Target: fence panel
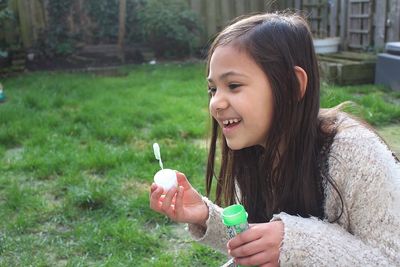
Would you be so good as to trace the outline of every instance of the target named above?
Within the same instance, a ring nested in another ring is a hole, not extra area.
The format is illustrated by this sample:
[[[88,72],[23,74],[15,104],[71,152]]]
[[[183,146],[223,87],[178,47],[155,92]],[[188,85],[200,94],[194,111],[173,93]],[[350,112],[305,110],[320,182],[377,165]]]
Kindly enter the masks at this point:
[[[338,4],[338,0],[331,0],[329,3],[329,36],[332,37],[336,37],[338,32],[338,14],[339,10],[338,9],[339,5]]]
[[[390,9],[388,13],[388,24],[387,37],[387,41],[396,41],[400,40],[400,0],[389,0],[389,7]]]
[[[342,49],[345,49],[347,46],[347,37],[346,39],[347,33],[347,21],[348,5],[348,1],[346,0],[340,0],[340,4],[339,11],[340,9],[339,20],[339,34],[341,41],[341,45]]]
[[[310,24],[311,30],[314,36],[316,36],[320,38],[324,38],[328,36],[328,18],[329,20],[328,11],[328,2],[322,2],[318,0],[303,0],[302,8],[306,13],[308,17],[308,20]]]
[[[43,2],[39,0],[14,0],[15,4],[16,10],[14,10],[19,20],[19,26],[20,36],[24,47],[28,48],[32,46],[34,41],[38,38],[40,31],[46,26],[46,22],[44,10]]]
[[[372,4],[370,0],[350,0],[348,7],[348,28],[347,32],[348,42],[348,47],[351,49],[365,49],[372,45]]]
[[[383,47],[385,42],[386,17],[387,3],[386,1],[375,1],[375,7],[374,22],[375,26],[374,33],[374,45],[379,47]]]
[[[239,16],[254,13],[259,13],[264,11],[269,8],[272,2],[268,1],[260,0],[188,0],[191,9],[197,13],[204,24],[205,32],[203,37],[204,41],[211,37],[216,33],[223,29],[227,24],[235,18]]]
[[[186,0],[190,6],[200,17],[205,29],[202,39],[204,43],[228,24],[235,17],[251,13],[277,10],[287,8],[301,10],[308,15],[310,26],[315,37],[327,37],[340,36],[342,40],[342,48],[349,48],[355,50],[369,47],[382,48],[387,41],[396,41],[400,39],[400,0],[278,0]],[[48,15],[46,13],[47,6],[50,0],[10,0],[10,4],[18,19],[18,26],[13,33],[6,33],[4,36],[19,35],[13,38],[22,40],[23,45],[26,49],[33,45],[41,30],[46,27]],[[83,35],[83,42],[92,43],[91,24],[90,18],[85,11],[84,2],[87,0],[73,0],[74,4],[68,17],[69,29],[71,33],[78,32]]]

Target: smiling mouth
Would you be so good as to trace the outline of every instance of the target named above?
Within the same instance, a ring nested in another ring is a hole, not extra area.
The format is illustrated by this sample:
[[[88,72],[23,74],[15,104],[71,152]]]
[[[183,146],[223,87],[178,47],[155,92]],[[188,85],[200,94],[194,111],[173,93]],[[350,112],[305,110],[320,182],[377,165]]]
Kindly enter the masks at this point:
[[[222,121],[224,129],[225,128],[227,128],[232,127],[240,123],[242,121],[239,119],[231,119],[227,120],[224,120]]]

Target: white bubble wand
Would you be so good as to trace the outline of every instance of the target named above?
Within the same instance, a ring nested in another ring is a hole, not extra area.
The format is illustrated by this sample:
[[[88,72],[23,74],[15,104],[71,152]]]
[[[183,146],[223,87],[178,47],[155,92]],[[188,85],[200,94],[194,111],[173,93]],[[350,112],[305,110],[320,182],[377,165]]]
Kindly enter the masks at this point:
[[[153,149],[155,157],[159,162],[160,168],[163,169],[163,164],[161,159],[160,148],[158,144],[159,143],[154,143],[153,145]]]
[[[158,185],[162,187],[163,187],[164,191],[167,191],[173,187],[177,187],[178,183],[177,182],[176,172],[174,170],[168,169],[163,169],[163,164],[161,158],[160,148],[158,144],[159,143],[154,143],[153,146],[153,150],[155,157],[159,162],[159,163],[161,170],[156,173],[154,177],[154,182]]]

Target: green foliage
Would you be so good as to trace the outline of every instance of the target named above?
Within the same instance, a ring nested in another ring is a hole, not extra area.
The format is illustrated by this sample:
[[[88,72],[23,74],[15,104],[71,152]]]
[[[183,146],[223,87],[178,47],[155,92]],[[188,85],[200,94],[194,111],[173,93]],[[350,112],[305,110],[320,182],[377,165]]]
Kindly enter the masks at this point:
[[[92,0],[84,1],[83,8],[77,8],[77,0],[55,0],[46,2],[48,22],[46,28],[41,31],[32,49],[37,55],[49,58],[61,56],[67,56],[73,53],[78,46],[84,43],[91,44],[101,44],[117,43],[119,28],[119,0]],[[202,29],[196,14],[189,7],[186,1],[182,0],[126,0],[125,45],[146,45],[153,49],[158,57],[182,57],[191,54],[199,45],[199,40]],[[81,17],[88,18],[85,22],[81,22]],[[74,30],[69,26],[72,19]],[[0,12],[0,23],[4,12]]]
[[[185,1],[179,0],[147,0],[144,5],[140,10],[139,15],[139,20],[142,27],[144,36],[147,44],[152,47],[158,57],[159,56],[170,57],[187,55],[191,53],[196,45],[198,45],[201,28],[196,14],[190,10]]]
[[[400,95],[396,92],[387,89],[381,86],[369,85],[361,85],[357,86],[347,86],[343,87],[329,86],[322,87],[321,102],[321,107],[332,107],[346,101],[350,101],[354,104],[347,107],[346,111],[366,120],[369,123],[375,126],[379,126],[386,125],[390,123],[400,123]]]
[[[93,36],[93,41],[96,43],[116,43],[118,38],[119,16],[119,0],[90,0],[85,2],[85,9],[93,22],[89,29]],[[142,36],[140,32],[140,26],[137,17],[138,7],[143,0],[126,0],[126,42],[128,43],[142,42]]]
[[[15,20],[15,16],[11,9],[7,8],[9,7],[2,8],[2,5],[7,5],[6,1],[4,1],[5,3],[0,2],[0,53],[0,59],[5,58],[7,58],[9,53],[8,52],[6,48],[7,48],[12,45],[6,42],[4,33],[8,31],[10,31],[10,22],[14,22]]]
[[[92,20],[94,24],[92,29],[90,29],[93,33],[95,42],[102,42],[107,43],[116,42],[118,34],[119,18],[119,0],[106,0],[108,1],[100,0],[91,0],[85,2],[85,7]]]
[[[66,56],[72,53],[75,49],[76,37],[69,32],[68,23],[68,19],[67,19],[70,14],[73,0],[64,0],[62,1],[49,1],[47,5],[47,10],[49,19],[47,28],[41,31],[40,35],[34,46],[34,48],[38,53],[50,58],[56,56]]]
[[[0,10],[0,27],[2,27],[5,21],[10,20],[15,18],[13,13],[9,8],[5,8],[5,9]]]

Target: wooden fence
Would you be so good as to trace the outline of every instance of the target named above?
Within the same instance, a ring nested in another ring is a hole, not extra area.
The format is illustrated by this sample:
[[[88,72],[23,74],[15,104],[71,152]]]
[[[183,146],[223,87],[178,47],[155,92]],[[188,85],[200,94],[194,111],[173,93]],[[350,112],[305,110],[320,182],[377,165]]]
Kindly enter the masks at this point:
[[[2,7],[7,8],[13,12],[16,21],[8,21],[4,27],[5,32],[0,33],[0,37],[5,40],[8,44],[13,45],[17,43],[22,43],[25,48],[28,48],[32,46],[35,40],[39,37],[39,33],[46,27],[46,10],[45,6],[44,1],[40,0],[9,0],[7,6]]]
[[[204,24],[205,28],[205,40],[212,36],[219,31],[225,26],[232,20],[238,16],[247,14],[260,12],[267,11],[270,6],[267,4],[265,0],[188,0],[190,6],[199,16]]]
[[[279,1],[257,0],[188,0],[191,7],[201,18],[205,26],[206,32],[205,38],[210,38],[237,16],[257,12],[273,11],[285,9],[289,9],[301,13],[307,17],[313,34],[315,38],[321,38],[337,36],[341,38],[342,48],[346,50],[365,50],[372,49],[379,50],[383,48],[385,42],[400,40],[400,0],[283,0]]]
[[[198,14],[204,24],[205,32],[203,40],[207,40],[231,21],[235,17],[251,13],[280,10],[288,8],[304,14],[308,17],[313,34],[315,38],[337,36],[341,37],[342,47],[346,50],[382,49],[386,41],[400,41],[400,0],[186,0],[191,8]],[[18,20],[6,33],[0,33],[0,37],[10,42],[20,41],[25,48],[30,48],[37,38],[40,31],[45,28],[47,23],[46,6],[49,0],[9,0],[9,6],[17,16]],[[70,14],[82,11],[82,3],[86,0],[79,0],[75,6],[79,6]],[[78,21],[79,27],[85,27],[86,23]],[[83,18],[79,14],[75,14],[73,18]]]

